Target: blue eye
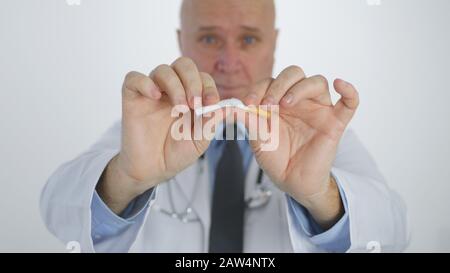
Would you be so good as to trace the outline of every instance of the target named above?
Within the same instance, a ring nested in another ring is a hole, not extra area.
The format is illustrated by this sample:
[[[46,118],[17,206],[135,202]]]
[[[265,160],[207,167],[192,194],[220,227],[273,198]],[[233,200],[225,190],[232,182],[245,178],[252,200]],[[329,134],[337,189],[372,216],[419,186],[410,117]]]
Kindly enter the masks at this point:
[[[206,37],[202,37],[204,38],[202,39],[204,43],[209,44],[214,44],[216,41],[215,37],[211,36],[204,36]]]
[[[256,39],[254,39],[256,38],[251,36],[247,36],[245,37],[244,38],[244,43],[249,45],[254,43]]]

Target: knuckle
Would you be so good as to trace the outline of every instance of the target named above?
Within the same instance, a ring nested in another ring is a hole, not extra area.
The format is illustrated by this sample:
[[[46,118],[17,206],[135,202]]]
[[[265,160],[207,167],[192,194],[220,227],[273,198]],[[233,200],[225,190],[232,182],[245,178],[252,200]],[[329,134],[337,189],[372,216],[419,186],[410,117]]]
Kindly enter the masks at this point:
[[[192,94],[199,93],[201,90],[202,85],[200,81],[199,81],[195,78],[190,78],[186,80],[186,86],[187,92]]]
[[[267,93],[276,93],[281,92],[283,88],[283,84],[282,81],[278,80],[274,80],[271,85],[270,88],[269,92]]]
[[[320,74],[318,75],[317,75],[312,78],[313,80],[314,85],[315,85],[320,88],[327,88],[328,90],[328,81],[326,77]]]
[[[290,66],[286,69],[290,75],[295,76],[303,77],[304,76],[304,72],[302,68],[298,66],[294,65],[292,65]]]
[[[215,82],[211,75],[208,75],[210,74],[204,72],[200,72],[200,77],[202,81],[203,88],[206,89],[212,89],[210,88],[216,89]]]
[[[169,65],[164,64],[160,64],[162,65],[157,66],[151,74],[152,74],[152,78],[159,82],[163,82],[167,84],[173,84],[174,81],[177,80],[175,76],[177,74],[173,73],[172,74],[172,70]]]
[[[251,86],[249,91],[257,96],[260,100],[264,97],[266,93],[268,93],[271,86],[275,81],[275,79],[271,77],[260,81],[255,84],[254,84]]]
[[[175,67],[182,69],[188,69],[194,67],[196,67],[195,64],[192,59],[191,59],[187,57],[182,56],[175,60],[175,61],[172,66]]]
[[[152,74],[156,75],[160,75],[164,73],[168,73],[166,72],[171,69],[167,64],[160,64],[162,65],[158,65],[154,70]]]
[[[125,76],[124,82],[128,83],[137,77],[138,74],[139,76],[139,73],[135,71],[132,71],[128,72]]]
[[[212,76],[209,74],[205,72],[199,72],[199,74],[202,80],[206,80],[209,81],[213,80]]]
[[[147,79],[149,78],[146,77],[140,77],[136,79],[136,85],[138,85],[138,86],[143,88],[145,87],[147,83]]]
[[[169,88],[173,88],[175,89],[177,88],[179,84],[179,80],[176,76],[172,75],[170,75],[168,76],[163,79],[162,79],[166,84]]]
[[[201,83],[202,79],[200,73],[187,73],[184,77],[186,81],[186,84],[190,85],[188,86],[193,86],[197,87],[201,86]]]

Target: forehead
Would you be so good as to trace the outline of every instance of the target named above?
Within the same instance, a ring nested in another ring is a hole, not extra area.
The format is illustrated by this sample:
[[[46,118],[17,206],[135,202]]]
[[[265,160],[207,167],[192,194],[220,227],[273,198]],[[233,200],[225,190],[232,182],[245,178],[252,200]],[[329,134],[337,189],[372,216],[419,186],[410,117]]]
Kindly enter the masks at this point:
[[[274,28],[275,13],[274,9],[273,0],[185,0],[182,7],[181,14],[181,28],[187,30],[194,31],[211,28],[224,30],[245,29],[249,30],[254,29],[261,31],[269,30]]]

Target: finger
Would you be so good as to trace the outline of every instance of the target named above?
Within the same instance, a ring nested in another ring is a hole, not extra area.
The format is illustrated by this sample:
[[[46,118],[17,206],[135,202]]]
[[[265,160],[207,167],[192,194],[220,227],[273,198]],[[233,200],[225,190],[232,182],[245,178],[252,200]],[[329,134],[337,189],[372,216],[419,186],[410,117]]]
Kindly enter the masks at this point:
[[[261,104],[266,105],[277,105],[283,97],[294,84],[304,79],[305,75],[303,71],[300,67],[296,66],[289,66],[281,72],[275,80],[271,84],[264,97]]]
[[[305,79],[295,84],[287,93],[281,101],[281,105],[288,108],[296,105],[299,101],[307,99],[311,99],[316,101],[321,104],[326,105],[331,105],[331,98],[329,92],[329,88],[327,79],[321,75],[317,75]]]
[[[196,132],[200,131],[204,134],[201,138],[208,142],[214,137],[217,125],[223,120],[221,113],[222,108],[212,112],[195,118],[198,119],[202,119],[201,128]],[[218,91],[213,78],[209,74],[202,72],[199,73],[202,83],[202,94],[203,106],[206,106],[218,103],[220,99]],[[194,101],[194,109],[197,109],[198,107],[202,107],[202,103],[197,100],[197,99],[202,97],[197,97]],[[198,122],[193,124],[195,126],[199,124]],[[211,119],[213,120],[211,124]]]
[[[359,104],[359,95],[357,91],[352,84],[340,79],[336,79],[333,84],[336,91],[338,93],[342,96],[341,97],[334,107],[334,111],[336,115],[344,124],[348,124],[353,116]]]
[[[182,84],[178,76],[175,72],[170,66],[166,65],[160,65],[153,71],[150,76],[163,92],[165,92],[168,96],[173,105],[187,105],[186,94]]]
[[[203,72],[199,73],[203,87],[202,91],[203,105],[210,105],[215,104],[219,102],[220,98],[214,79],[208,74]]]
[[[147,76],[143,74],[138,72],[132,71],[127,74],[124,81],[123,88],[123,96],[127,98],[134,98],[141,95],[150,99],[155,100],[160,99],[162,94],[160,90],[153,81]]]
[[[193,103],[194,97],[202,98],[202,81],[198,70],[196,65],[191,59],[184,57],[180,57],[172,64],[172,68],[176,73],[181,81],[185,90],[186,94],[187,101],[190,107],[193,109],[194,105]]]
[[[243,102],[247,105],[260,105],[261,102],[267,90],[274,79],[273,78],[269,78],[258,82],[255,84],[249,87],[249,89],[248,93],[244,99],[243,98]]]

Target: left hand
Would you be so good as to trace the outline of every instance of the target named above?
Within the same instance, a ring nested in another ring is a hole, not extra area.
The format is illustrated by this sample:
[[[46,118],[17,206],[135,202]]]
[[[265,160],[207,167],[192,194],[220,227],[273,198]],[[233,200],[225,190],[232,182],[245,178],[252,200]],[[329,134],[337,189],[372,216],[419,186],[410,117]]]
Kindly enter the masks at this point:
[[[279,114],[279,144],[278,149],[271,151],[260,150],[260,141],[251,141],[251,145],[255,154],[256,159],[263,170],[279,188],[287,193],[306,208],[314,210],[314,200],[320,200],[320,196],[324,196],[334,187],[329,187],[333,182],[330,175],[331,168],[336,154],[337,147],[344,130],[354,114],[359,103],[358,92],[351,84],[341,80],[334,80],[334,88],[341,96],[340,100],[334,105],[332,103],[327,80],[322,76],[306,77],[302,69],[296,66],[291,66],[282,71],[277,78],[273,80],[264,87],[266,91],[250,93],[244,101],[248,104],[259,105],[280,105]],[[337,190],[336,184],[333,190]]]

